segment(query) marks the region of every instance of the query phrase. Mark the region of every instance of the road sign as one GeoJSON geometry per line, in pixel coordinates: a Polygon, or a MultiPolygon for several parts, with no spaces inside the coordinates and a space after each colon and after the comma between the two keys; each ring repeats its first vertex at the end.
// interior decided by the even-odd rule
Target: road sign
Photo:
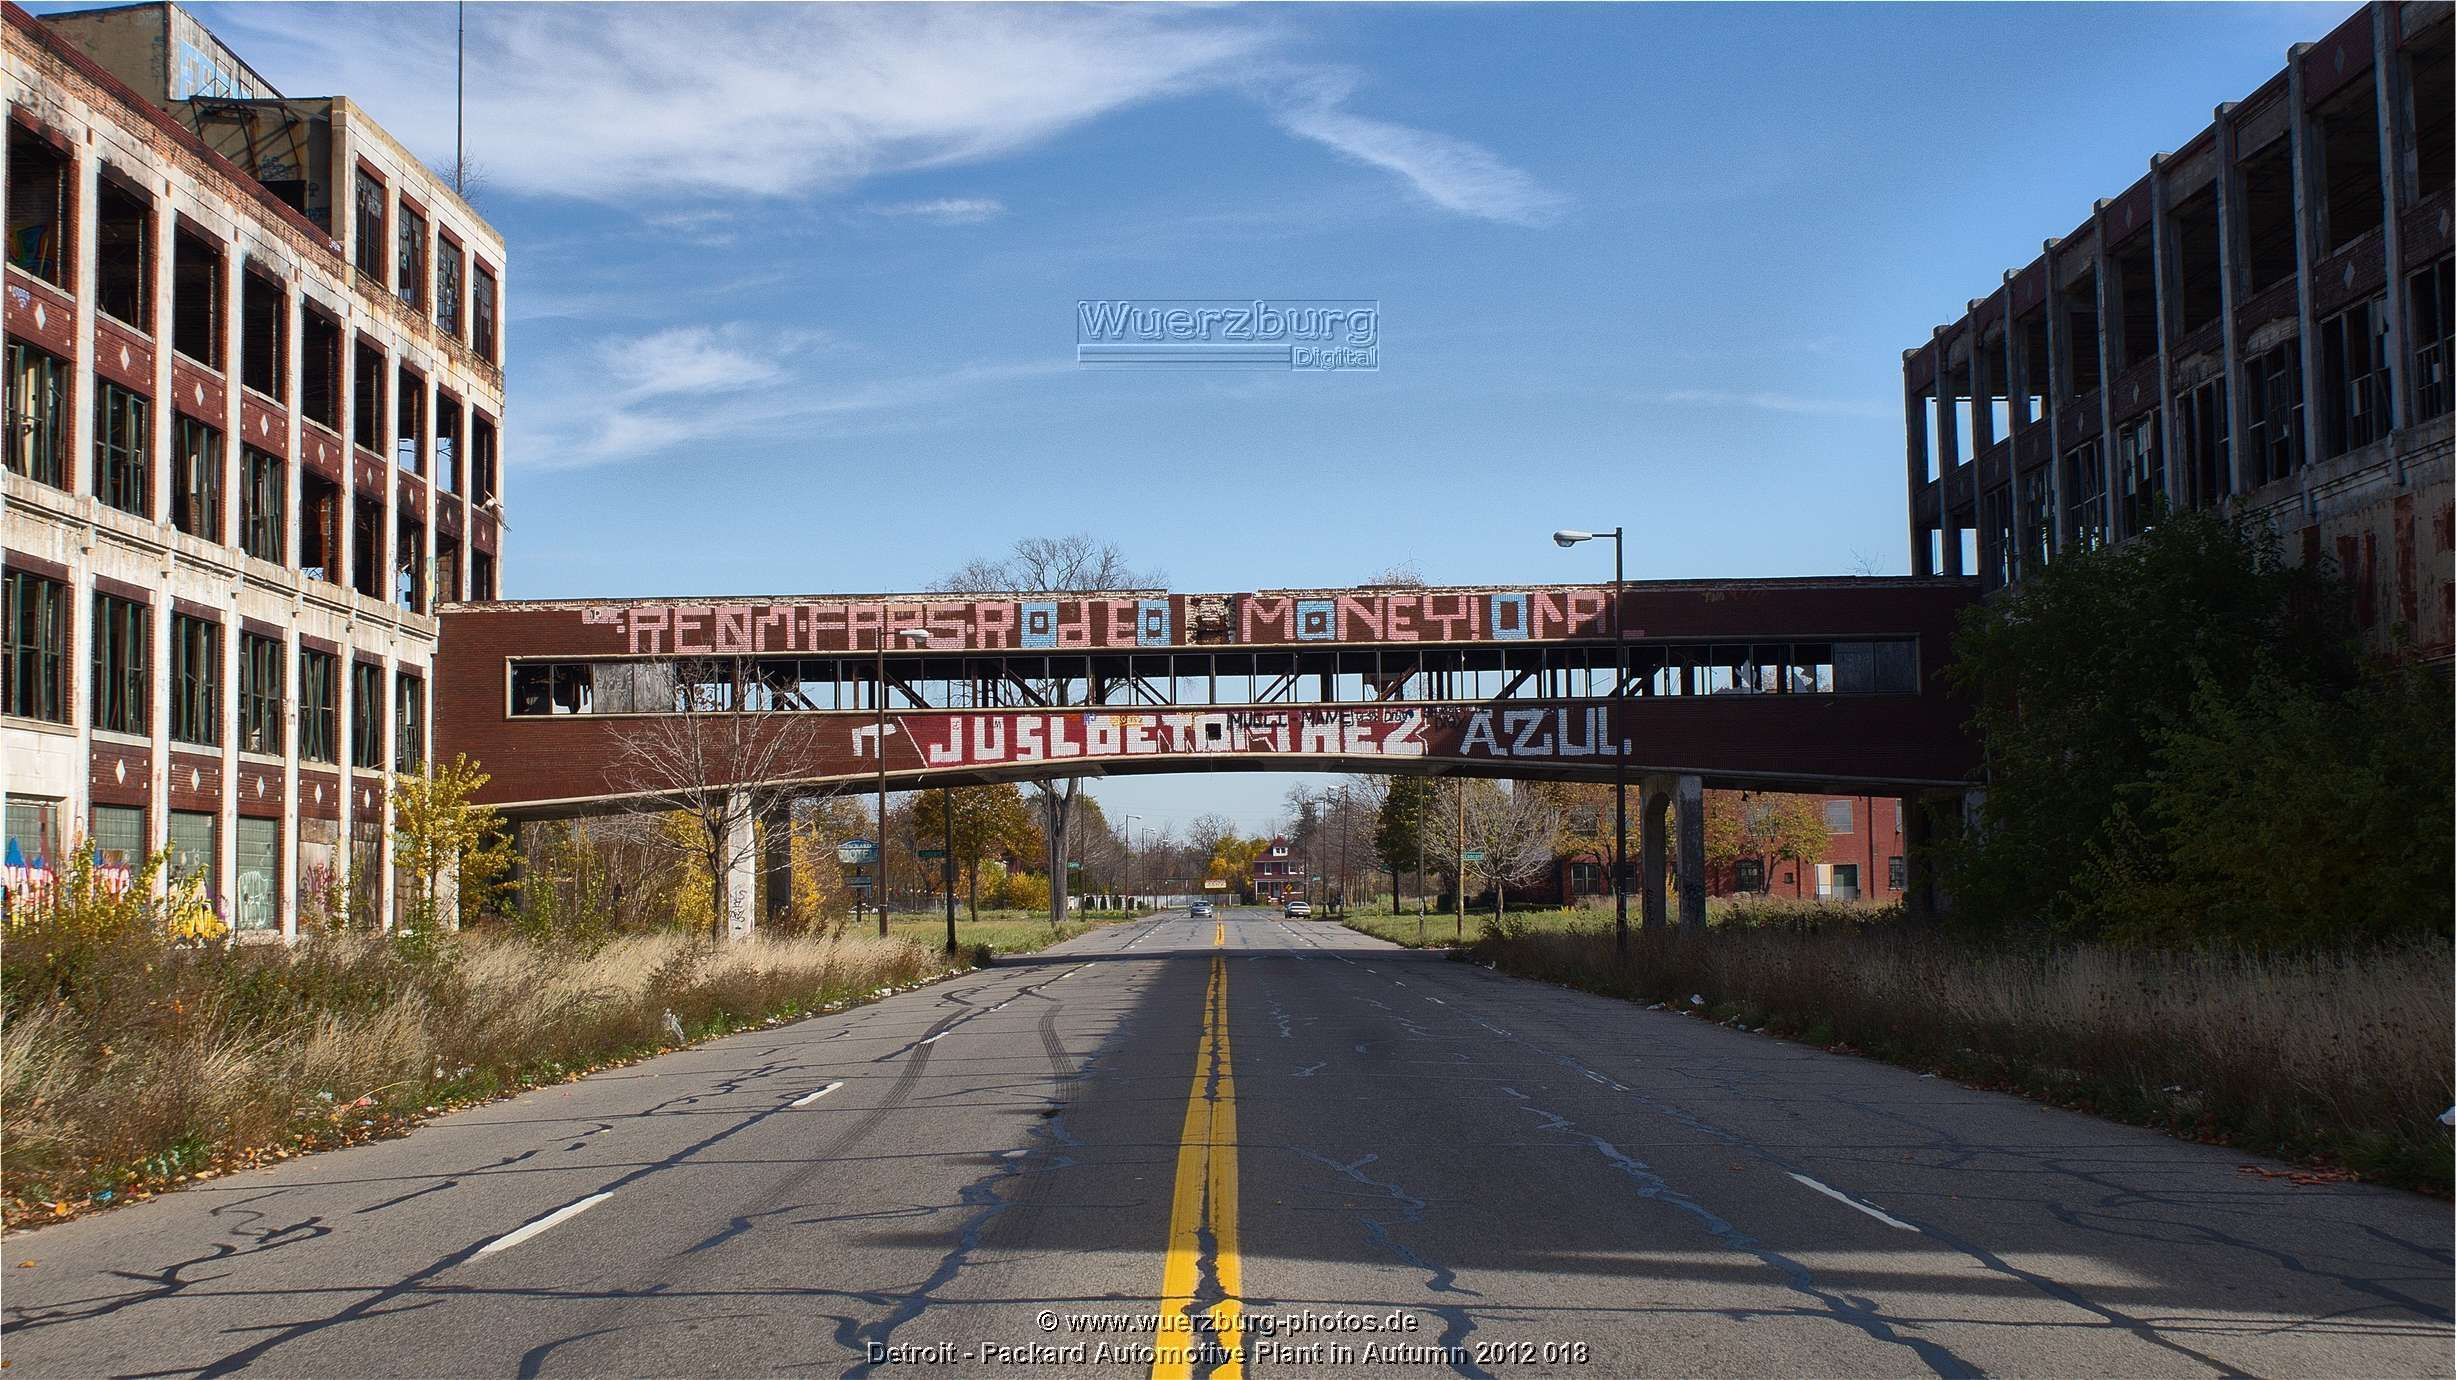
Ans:
{"type": "Polygon", "coordinates": [[[1082,870],[1082,862],[1069,860],[1066,865],[1069,872],[1082,870]]]}
{"type": "Polygon", "coordinates": [[[873,879],[866,875],[857,875],[846,879],[848,885],[857,890],[865,891],[873,887],[873,879]]]}
{"type": "Polygon", "coordinates": [[[946,858],[946,852],[942,849],[921,849],[916,851],[916,857],[921,860],[937,860],[946,858]]]}
{"type": "Polygon", "coordinates": [[[878,861],[878,849],[876,843],[863,839],[850,839],[840,843],[837,849],[838,862],[843,865],[867,865],[878,861]]]}
{"type": "Polygon", "coordinates": [[[1479,862],[1484,860],[1485,855],[1482,850],[1466,850],[1460,854],[1463,861],[1472,862],[1479,862]]]}
{"type": "Polygon", "coordinates": [[[1228,884],[1225,880],[1215,879],[1206,879],[1203,883],[1203,889],[1207,891],[1223,891],[1228,889],[1228,884]]]}

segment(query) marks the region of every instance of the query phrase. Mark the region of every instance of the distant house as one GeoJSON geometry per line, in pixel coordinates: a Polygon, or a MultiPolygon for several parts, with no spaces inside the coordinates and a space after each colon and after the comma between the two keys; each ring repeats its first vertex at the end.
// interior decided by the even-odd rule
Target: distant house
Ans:
{"type": "MultiPolygon", "coordinates": [[[[1708,894],[1716,897],[1750,893],[1800,898],[1889,901],[1907,890],[1901,801],[1893,797],[1815,796],[1830,837],[1822,860],[1803,865],[1783,860],[1742,859],[1708,869],[1708,894]]],[[[1558,855],[1545,875],[1523,888],[1512,887],[1511,895],[1560,903],[1611,895],[1608,853],[1583,848],[1558,855]]],[[[1631,818],[1629,847],[1633,864],[1640,849],[1638,822],[1631,818]]],[[[1633,876],[1630,894],[1639,894],[1633,876]]]]}
{"type": "Polygon", "coordinates": [[[1256,902],[1278,902],[1305,893],[1305,879],[1298,861],[1285,838],[1275,837],[1255,859],[1251,867],[1250,890],[1256,902]]]}

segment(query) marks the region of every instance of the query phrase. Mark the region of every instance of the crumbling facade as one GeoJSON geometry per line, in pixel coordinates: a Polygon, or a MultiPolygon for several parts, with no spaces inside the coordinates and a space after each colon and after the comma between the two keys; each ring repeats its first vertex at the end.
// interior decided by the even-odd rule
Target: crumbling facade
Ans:
{"type": "Polygon", "coordinates": [[[2452,260],[2451,5],[2372,3],[2317,43],[2294,47],[2283,70],[2174,152],[2154,155],[2147,174],[2045,250],[1904,359],[1912,571],[1977,576],[1990,591],[2016,583],[2065,552],[2135,537],[2162,507],[2210,509],[2268,523],[2303,561],[2332,561],[2354,588],[2357,617],[2372,637],[2445,662],[2456,612],[2456,511],[2451,510],[2451,425],[2456,407],[2456,260],[2452,260]]]}
{"type": "Polygon", "coordinates": [[[11,888],[39,887],[85,848],[117,876],[158,850],[240,937],[294,934],[300,911],[346,908],[360,924],[389,924],[394,911],[388,774],[428,761],[439,603],[495,596],[502,550],[504,242],[448,185],[344,98],[286,99],[176,5],[149,4],[38,17],[0,6],[0,88],[7,102],[5,325],[8,428],[0,537],[0,787],[11,888]]]}

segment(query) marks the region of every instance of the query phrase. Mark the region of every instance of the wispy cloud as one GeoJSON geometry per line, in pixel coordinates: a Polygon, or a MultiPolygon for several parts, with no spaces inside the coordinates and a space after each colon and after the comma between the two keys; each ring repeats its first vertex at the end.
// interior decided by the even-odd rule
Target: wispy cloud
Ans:
{"type": "Polygon", "coordinates": [[[1289,132],[1320,143],[1350,159],[1395,174],[1429,202],[1456,213],[1513,224],[1536,226],[1556,221],[1568,205],[1567,199],[1482,147],[1454,137],[1353,113],[1345,108],[1353,81],[1341,72],[1315,72],[1300,81],[1276,103],[1276,123],[1289,132]]]}
{"type": "Polygon", "coordinates": [[[1853,399],[1815,398],[1770,391],[1751,392],[1696,389],[1683,389],[1664,394],[1662,400],[1668,403],[1719,408],[1741,408],[1793,415],[1899,418],[1899,404],[1853,399]]]}
{"type": "Polygon", "coordinates": [[[1007,209],[1003,202],[993,198],[941,198],[872,205],[864,208],[869,215],[888,218],[912,219],[947,225],[979,223],[1003,215],[1007,209]]]}

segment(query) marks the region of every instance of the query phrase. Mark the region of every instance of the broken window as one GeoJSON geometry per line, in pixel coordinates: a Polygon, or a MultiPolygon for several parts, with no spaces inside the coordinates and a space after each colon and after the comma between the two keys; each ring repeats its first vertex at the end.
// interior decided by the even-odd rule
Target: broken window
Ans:
{"type": "Polygon", "coordinates": [[[175,418],[172,468],[171,518],[174,526],[183,533],[218,543],[222,538],[222,437],[218,431],[193,418],[178,414],[175,418]]]}
{"type": "Polygon", "coordinates": [[[354,342],[353,390],[351,399],[353,444],[362,449],[379,454],[383,452],[387,429],[384,414],[386,364],[383,354],[363,341],[354,342]]]}
{"type": "Polygon", "coordinates": [[[2258,293],[2294,275],[2296,265],[2295,198],[2290,141],[2282,136],[2240,160],[2245,228],[2246,268],[2249,292],[2258,293]]]}
{"type": "Polygon", "coordinates": [[[2352,306],[2320,324],[2320,365],[2322,372],[2323,427],[2322,458],[2333,457],[2377,440],[2389,430],[2389,369],[2385,296],[2352,306]]]}
{"type": "Polygon", "coordinates": [[[351,665],[351,710],[352,722],[351,765],[357,768],[380,770],[384,764],[383,667],[354,660],[351,665]]]}
{"type": "Polygon", "coordinates": [[[222,367],[223,263],[221,246],[215,241],[182,227],[174,234],[173,291],[173,346],[178,352],[217,371],[222,367]]]}
{"type": "Polygon", "coordinates": [[[351,587],[363,596],[379,599],[384,597],[382,578],[386,563],[384,557],[389,545],[381,500],[360,496],[354,499],[351,536],[352,574],[351,587]]]}
{"type": "Polygon", "coordinates": [[[287,352],[287,300],[281,283],[251,268],[242,272],[242,383],[247,387],[275,401],[284,401],[287,352]]]}
{"type": "Polygon", "coordinates": [[[2373,80],[2367,74],[2333,95],[2317,110],[2314,146],[2319,154],[2319,172],[2324,188],[2323,213],[2324,242],[2332,254],[2381,226],[2383,214],[2379,133],[2373,80]]]}
{"type": "Polygon", "coordinates": [[[2456,74],[2452,74],[2456,26],[2444,21],[2436,26],[2435,37],[2409,47],[2407,92],[2410,102],[2417,199],[2447,193],[2456,178],[2456,74]]]}
{"type": "Polygon", "coordinates": [[[2216,189],[2214,183],[2170,210],[2170,238],[2174,261],[2173,284],[2177,299],[2173,318],[2179,334],[2187,336],[2220,318],[2222,277],[2216,189]]]}
{"type": "Polygon", "coordinates": [[[117,384],[106,380],[98,383],[95,408],[95,493],[106,505],[140,517],[151,516],[149,401],[117,384]]]}
{"type": "Polygon", "coordinates": [[[305,761],[337,763],[339,759],[338,724],[338,661],[334,654],[302,648],[299,660],[300,684],[298,722],[299,756],[305,761]]]}
{"type": "Polygon", "coordinates": [[[488,362],[499,363],[497,332],[497,282],[494,273],[482,263],[474,269],[471,306],[473,349],[488,362]]]}
{"type": "Polygon", "coordinates": [[[458,493],[462,488],[460,435],[464,410],[459,400],[439,390],[436,395],[434,456],[434,479],[441,492],[458,493]]]}
{"type": "Polygon", "coordinates": [[[424,378],[403,366],[397,373],[398,385],[396,399],[397,428],[394,464],[407,473],[424,474],[424,435],[426,388],[424,378]]]}
{"type": "Polygon", "coordinates": [[[240,499],[240,544],[247,554],[279,565],[284,559],[286,527],[286,468],[280,456],[243,445],[240,499]]]}
{"type": "Polygon", "coordinates": [[[1988,425],[1987,440],[1992,444],[2008,438],[2011,430],[2010,359],[2007,333],[1999,328],[1986,336],[1976,357],[1977,367],[1988,425]]]}
{"type": "Polygon", "coordinates": [[[2024,560],[2033,570],[2043,568],[2052,561],[2056,550],[2056,504],[2051,466],[2042,466],[2024,475],[2022,482],[2021,516],[2025,523],[2024,560]]]}
{"type": "Polygon", "coordinates": [[[337,433],[341,430],[341,409],[342,333],[338,323],[311,307],[301,312],[302,336],[300,406],[301,415],[337,433]]]}
{"type": "Polygon", "coordinates": [[[470,553],[468,598],[475,600],[490,600],[497,597],[496,565],[494,556],[490,553],[472,548],[470,553]]]}
{"type": "Polygon", "coordinates": [[[2092,440],[2067,451],[2063,459],[2063,481],[2061,486],[2066,506],[2066,527],[2072,549],[2087,551],[2105,543],[2105,488],[2100,441],[2092,440]]]}
{"type": "Polygon", "coordinates": [[[71,196],[68,158],[46,139],[12,120],[8,127],[8,264],[57,286],[67,287],[71,196]]]}
{"type": "Polygon", "coordinates": [[[138,736],[149,732],[150,652],[150,609],[143,603],[97,593],[94,598],[93,694],[91,716],[95,729],[138,736]]]}
{"type": "Polygon", "coordinates": [[[2096,273],[2093,267],[2062,290],[2061,299],[2065,322],[2066,396],[2085,395],[2100,387],[2100,343],[2098,337],[2098,308],[2096,292],[2096,273]]]}
{"type": "Polygon", "coordinates": [[[498,498],[497,429],[492,420],[480,411],[472,415],[470,462],[470,493],[473,501],[482,504],[494,503],[498,498]]]}
{"type": "Polygon", "coordinates": [[[149,335],[153,329],[150,311],[153,258],[153,212],[149,199],[107,174],[99,178],[96,208],[97,260],[96,301],[101,311],[149,335]]]}
{"type": "Polygon", "coordinates": [[[2004,587],[2015,580],[2018,546],[2011,485],[2000,485],[1988,491],[1982,502],[1982,520],[1984,531],[1982,554],[1986,559],[1982,571],[1986,587],[1991,589],[2004,587]]]}
{"type": "Polygon", "coordinates": [[[436,538],[437,546],[435,565],[436,599],[438,604],[459,602],[462,598],[461,575],[462,546],[459,537],[443,533],[439,530],[436,538]]]}
{"type": "Polygon", "coordinates": [[[2157,416],[2153,414],[2117,427],[2115,449],[2120,535],[2127,538],[2141,534],[2157,520],[2164,505],[2164,475],[2157,416]]]}
{"type": "Polygon", "coordinates": [[[169,735],[175,741],[205,746],[219,745],[219,709],[221,629],[217,623],[175,612],[170,620],[169,735]]]}
{"type": "Polygon", "coordinates": [[[2153,239],[2149,234],[2139,234],[2115,254],[2113,269],[2120,325],[2113,342],[2118,348],[2117,370],[2130,370],[2157,355],[2159,347],[2156,281],[2153,239]]]}
{"type": "Polygon", "coordinates": [[[2191,489],[2191,500],[2201,507],[2211,506],[2230,492],[2231,481],[2228,445],[2229,421],[2225,379],[2220,378],[2209,381],[2176,398],[2176,440],[2191,489]]]}
{"type": "Polygon", "coordinates": [[[5,458],[7,470],[56,488],[66,488],[66,410],[70,369],[66,362],[12,337],[6,344],[6,415],[9,435],[5,458]]]}
{"type": "Polygon", "coordinates": [[[435,289],[435,322],[443,333],[456,339],[461,336],[464,258],[461,246],[447,235],[439,234],[436,258],[435,289]]]}
{"type": "Polygon", "coordinates": [[[2033,311],[2016,322],[2020,355],[2020,387],[2016,397],[2023,424],[2036,423],[2044,417],[2046,394],[2051,375],[2049,340],[2044,311],[2033,311]]]}
{"type": "Polygon", "coordinates": [[[2244,455],[2249,485],[2253,489],[2289,475],[2302,463],[2302,383],[2298,341],[2292,338],[2244,362],[2242,385],[2247,406],[2244,455]]]}
{"type": "Polygon", "coordinates": [[[425,303],[426,219],[404,201],[399,212],[397,263],[394,284],[399,300],[414,310],[423,309],[425,303]]]}
{"type": "Polygon", "coordinates": [[[356,177],[354,232],[355,266],[359,272],[381,283],[385,276],[388,243],[385,230],[386,187],[374,176],[361,168],[356,177]]]}
{"type": "Polygon", "coordinates": [[[568,715],[594,712],[591,666],[584,663],[519,663],[512,668],[511,713],[520,716],[568,715]]]}
{"type": "Polygon", "coordinates": [[[423,683],[421,677],[399,672],[395,684],[395,771],[412,772],[420,770],[425,762],[424,704],[423,683]]]}
{"type": "Polygon", "coordinates": [[[2450,375],[2456,368],[2456,257],[2445,256],[2409,277],[2409,325],[2414,341],[2412,394],[2416,421],[2448,412],[2456,401],[2456,382],[2450,375]]]}
{"type": "Polygon", "coordinates": [[[404,505],[399,514],[393,578],[393,600],[398,607],[413,613],[425,613],[426,607],[425,530],[417,515],[404,505]]]}
{"type": "Polygon", "coordinates": [[[239,638],[238,745],[242,751],[277,756],[283,752],[285,655],[282,641],[242,630],[239,638]]]}
{"type": "Polygon", "coordinates": [[[68,628],[72,595],[67,584],[12,567],[0,573],[0,714],[63,723],[67,722],[70,700],[67,686],[68,628]]]}
{"type": "Polygon", "coordinates": [[[300,568],[309,577],[337,584],[342,583],[341,550],[343,495],[339,485],[317,473],[302,469],[300,526],[302,546],[300,568]]]}

